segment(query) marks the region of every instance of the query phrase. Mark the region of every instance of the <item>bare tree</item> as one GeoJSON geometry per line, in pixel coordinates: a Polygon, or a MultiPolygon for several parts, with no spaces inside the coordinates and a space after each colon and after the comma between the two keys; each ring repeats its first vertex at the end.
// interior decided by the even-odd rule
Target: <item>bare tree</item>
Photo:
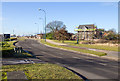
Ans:
{"type": "Polygon", "coordinates": [[[48,23],[46,27],[49,32],[53,33],[53,38],[55,39],[54,33],[59,30],[63,27],[66,27],[63,23],[62,21],[53,21],[49,23],[48,23]]]}

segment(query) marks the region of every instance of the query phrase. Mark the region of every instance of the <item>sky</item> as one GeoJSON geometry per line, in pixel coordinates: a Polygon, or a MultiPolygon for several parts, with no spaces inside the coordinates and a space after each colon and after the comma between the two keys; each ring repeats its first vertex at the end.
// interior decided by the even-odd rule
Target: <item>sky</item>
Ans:
{"type": "MultiPolygon", "coordinates": [[[[56,21],[55,20],[64,22],[65,26],[66,25],[68,32],[72,33],[76,33],[77,32],[73,30],[75,30],[77,26],[85,24],[94,24],[99,28],[103,28],[106,30],[112,29],[112,28],[116,29],[117,32],[118,30],[118,2],[3,2],[2,5],[2,25],[3,33],[9,33],[13,34],[14,33],[18,35],[25,35],[38,33],[38,29],[39,27],[39,32],[43,32],[44,19],[45,15],[43,11],[39,11],[38,9],[40,8],[46,11],[46,22],[47,24],[52,21],[56,21]],[[38,24],[35,24],[36,23],[38,24]]],[[[1,17],[0,19],[1,21],[1,17]]]]}

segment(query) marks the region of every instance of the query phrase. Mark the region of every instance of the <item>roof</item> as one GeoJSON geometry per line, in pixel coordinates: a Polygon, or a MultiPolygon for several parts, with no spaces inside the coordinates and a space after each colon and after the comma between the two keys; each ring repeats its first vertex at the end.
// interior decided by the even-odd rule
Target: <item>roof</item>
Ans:
{"type": "Polygon", "coordinates": [[[84,28],[88,29],[92,29],[97,28],[93,25],[95,24],[90,24],[86,25],[79,25],[78,29],[84,29],[84,28]]]}

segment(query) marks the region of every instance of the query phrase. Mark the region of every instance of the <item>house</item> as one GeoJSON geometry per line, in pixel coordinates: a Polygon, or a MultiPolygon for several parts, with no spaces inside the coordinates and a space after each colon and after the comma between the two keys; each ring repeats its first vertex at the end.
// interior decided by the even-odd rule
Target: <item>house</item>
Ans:
{"type": "Polygon", "coordinates": [[[78,34],[77,34],[79,38],[79,40],[86,40],[93,39],[96,33],[97,28],[94,24],[91,24],[87,25],[80,25],[79,24],[78,29],[74,30],[78,32],[78,34]]]}
{"type": "Polygon", "coordinates": [[[44,34],[37,34],[36,36],[38,39],[42,39],[44,34]]]}

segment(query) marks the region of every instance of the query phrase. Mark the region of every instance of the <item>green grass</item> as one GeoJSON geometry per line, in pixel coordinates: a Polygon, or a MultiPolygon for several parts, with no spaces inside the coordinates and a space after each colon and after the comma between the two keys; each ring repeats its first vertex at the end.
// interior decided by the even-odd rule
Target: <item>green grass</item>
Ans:
{"type": "Polygon", "coordinates": [[[32,57],[30,58],[34,57],[34,56],[30,54],[25,52],[24,50],[22,53],[18,53],[13,55],[14,58],[23,58],[32,57]]]}
{"type": "Polygon", "coordinates": [[[2,80],[7,80],[7,72],[2,72],[2,80]]]}
{"type": "Polygon", "coordinates": [[[78,44],[71,44],[69,45],[77,46],[90,48],[99,49],[111,51],[116,51],[120,51],[120,50],[118,50],[118,46],[111,46],[99,45],[93,45],[81,44],[76,45],[78,44]]]}
{"type": "Polygon", "coordinates": [[[10,40],[17,40],[17,37],[11,37],[10,40]]]}
{"type": "Polygon", "coordinates": [[[59,66],[55,64],[50,64],[46,63],[48,64],[27,64],[13,65],[3,65],[2,68],[3,73],[8,72],[15,71],[19,71],[17,70],[21,71],[25,71],[24,72],[28,79],[82,79],[80,77],[76,75],[72,72],[68,70],[65,68],[59,66]]]}
{"type": "MultiPolygon", "coordinates": [[[[77,41],[73,41],[65,40],[64,43],[68,44],[72,46],[84,47],[98,49],[106,50],[110,51],[120,51],[120,50],[118,50],[118,46],[108,46],[102,45],[98,45],[90,44],[92,45],[86,44],[77,44],[76,45],[77,41]]],[[[56,42],[62,43],[62,42],[57,40],[52,40],[56,42]]]]}
{"type": "Polygon", "coordinates": [[[16,39],[18,39],[18,41],[24,41],[25,39],[25,37],[20,37],[16,39]]]}
{"type": "Polygon", "coordinates": [[[68,47],[56,45],[46,42],[45,43],[42,39],[41,42],[41,43],[49,45],[53,47],[56,47],[66,49],[76,51],[86,53],[92,54],[100,56],[105,56],[106,54],[106,53],[94,51],[90,50],[86,50],[77,48],[68,47]]]}
{"type": "Polygon", "coordinates": [[[17,41],[6,41],[4,42],[3,43],[2,49],[0,46],[0,51],[2,51],[2,57],[9,57],[20,58],[33,57],[31,54],[27,53],[24,51],[21,53],[19,53],[15,54],[14,49],[15,46],[12,44],[17,41]]]}
{"type": "MultiPolygon", "coordinates": [[[[69,44],[73,44],[77,43],[77,41],[73,41],[65,40],[64,43],[69,44]]],[[[62,43],[62,41],[54,40],[53,41],[60,43],[62,43]]]]}
{"type": "Polygon", "coordinates": [[[17,41],[4,41],[6,42],[2,42],[2,49],[0,49],[1,52],[2,50],[2,57],[9,57],[13,56],[14,50],[13,50],[15,46],[12,44],[17,41]]]}

